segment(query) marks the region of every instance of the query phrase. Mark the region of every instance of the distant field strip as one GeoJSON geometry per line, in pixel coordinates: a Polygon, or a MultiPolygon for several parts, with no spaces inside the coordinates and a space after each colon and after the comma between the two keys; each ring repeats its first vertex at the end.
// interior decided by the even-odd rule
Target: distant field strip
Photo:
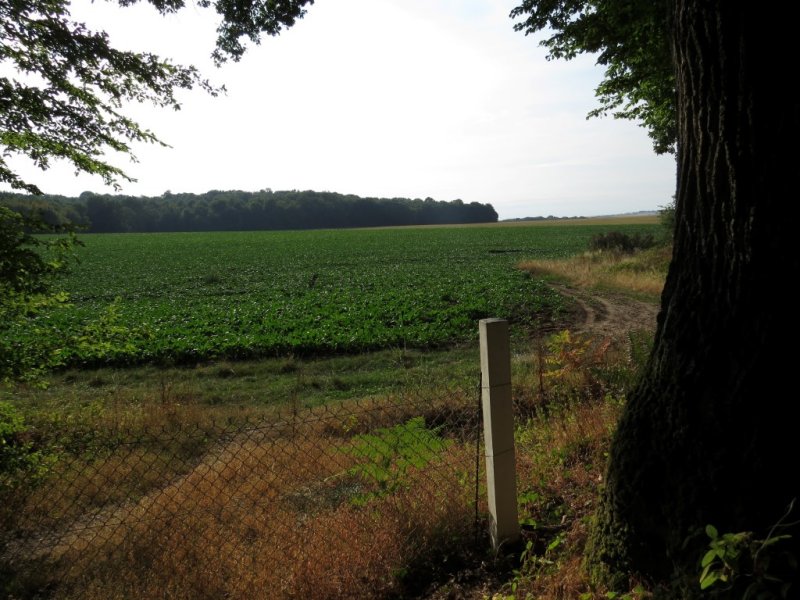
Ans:
{"type": "Polygon", "coordinates": [[[544,225],[279,232],[84,235],[79,264],[64,283],[72,305],[40,318],[25,328],[12,331],[5,344],[46,343],[65,365],[126,364],[152,362],[189,362],[208,358],[349,353],[391,347],[433,348],[475,338],[477,320],[489,316],[503,317],[528,326],[557,316],[563,301],[542,282],[515,268],[523,259],[564,257],[584,250],[591,235],[612,229],[634,232],[653,232],[656,225],[562,224],[544,225]]]}

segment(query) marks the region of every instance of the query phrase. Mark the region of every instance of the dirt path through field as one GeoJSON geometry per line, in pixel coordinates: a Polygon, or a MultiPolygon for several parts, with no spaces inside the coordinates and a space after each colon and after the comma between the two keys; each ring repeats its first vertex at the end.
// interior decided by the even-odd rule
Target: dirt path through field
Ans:
{"type": "Polygon", "coordinates": [[[550,284],[560,294],[572,298],[577,304],[579,309],[577,319],[570,329],[577,331],[591,332],[615,338],[625,335],[631,331],[640,330],[654,330],[656,325],[656,318],[659,308],[658,304],[636,300],[619,294],[609,293],[600,294],[595,292],[592,293],[558,284],[550,284]]]}

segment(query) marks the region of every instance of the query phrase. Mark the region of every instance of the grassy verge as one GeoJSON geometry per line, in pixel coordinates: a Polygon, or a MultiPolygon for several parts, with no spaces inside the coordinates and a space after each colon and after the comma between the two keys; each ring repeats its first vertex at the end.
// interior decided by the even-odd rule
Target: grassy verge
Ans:
{"type": "Polygon", "coordinates": [[[345,400],[384,395],[433,381],[446,385],[463,379],[476,370],[477,347],[459,346],[447,350],[433,351],[406,350],[401,348],[363,354],[311,359],[291,357],[244,361],[209,361],[190,366],[75,369],[52,374],[44,380],[44,385],[21,385],[0,391],[0,397],[17,405],[28,418],[41,418],[47,414],[83,421],[94,421],[102,417],[121,419],[149,410],[160,411],[166,406],[202,409],[208,411],[209,419],[225,419],[228,413],[246,409],[260,411],[270,407],[292,405],[303,408],[345,400]]]}
{"type": "Polygon", "coordinates": [[[625,292],[646,300],[659,301],[671,256],[671,247],[659,246],[632,254],[626,254],[615,252],[588,252],[565,259],[544,259],[523,261],[518,266],[533,275],[547,278],[553,281],[569,282],[580,287],[601,291],[625,292]]]}
{"type": "MultiPolygon", "coordinates": [[[[497,588],[491,596],[493,600],[535,599],[539,600],[597,600],[609,598],[636,600],[648,597],[648,591],[633,579],[629,593],[619,595],[597,586],[588,578],[584,563],[584,553],[594,513],[600,499],[611,441],[627,393],[632,388],[647,357],[652,340],[652,331],[629,331],[616,340],[562,332],[544,341],[528,361],[534,364],[526,377],[518,383],[517,401],[537,407],[526,420],[518,421],[517,444],[520,518],[524,526],[523,548],[509,580],[497,588]]],[[[621,293],[644,301],[658,302],[671,255],[671,248],[657,247],[631,254],[593,252],[559,260],[534,260],[521,263],[520,268],[538,276],[597,292],[621,293]]]]}
{"type": "MultiPolygon", "coordinates": [[[[529,360],[536,364],[518,385],[515,397],[518,412],[516,436],[519,517],[523,526],[523,540],[510,577],[493,591],[492,600],[536,599],[541,600],[597,600],[616,597],[591,581],[584,567],[584,552],[602,489],[611,439],[624,405],[624,397],[635,383],[652,341],[651,331],[629,332],[627,340],[616,340],[584,334],[559,333],[548,338],[529,360]]],[[[626,600],[637,600],[644,596],[634,585],[626,600]]]]}

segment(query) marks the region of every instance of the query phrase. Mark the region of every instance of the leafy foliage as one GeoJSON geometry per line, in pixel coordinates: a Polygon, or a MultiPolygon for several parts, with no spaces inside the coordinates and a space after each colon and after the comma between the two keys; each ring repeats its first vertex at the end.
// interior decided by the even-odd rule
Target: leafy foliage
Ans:
{"type": "Polygon", "coordinates": [[[583,53],[597,54],[597,63],[606,67],[605,77],[595,92],[601,106],[590,112],[589,116],[602,116],[610,114],[615,117],[640,121],[647,130],[657,153],[674,153],[676,137],[676,97],[667,26],[666,4],[644,0],[525,0],[511,11],[511,17],[525,19],[515,24],[515,29],[527,35],[545,31],[550,35],[540,43],[549,50],[549,58],[570,60],[583,53]]]}
{"type": "Polygon", "coordinates": [[[709,541],[708,548],[700,563],[702,570],[699,580],[700,590],[707,590],[717,597],[741,598],[745,600],[772,600],[792,597],[792,584],[798,569],[797,557],[787,548],[787,543],[793,536],[787,533],[777,533],[798,525],[785,522],[793,508],[794,499],[786,513],[771,529],[764,539],[757,539],[753,531],[720,534],[714,526],[708,524],[705,529],[709,541]]]}
{"type": "MultiPolygon", "coordinates": [[[[278,35],[284,27],[290,27],[306,14],[305,6],[313,4],[315,0],[214,0],[199,0],[198,5],[202,7],[213,6],[216,12],[223,17],[218,29],[217,48],[212,55],[217,63],[225,62],[229,57],[238,61],[245,52],[245,46],[240,40],[245,37],[255,44],[259,43],[261,34],[278,35]]],[[[184,0],[150,0],[157,6],[162,4],[171,10],[181,8],[185,5],[184,0]]],[[[123,0],[123,4],[136,2],[138,0],[123,0]]]]}
{"type": "Polygon", "coordinates": [[[630,345],[624,362],[618,359],[619,350],[609,337],[599,337],[564,330],[550,335],[539,348],[537,357],[538,371],[539,404],[545,406],[567,399],[580,399],[588,401],[623,397],[635,382],[652,345],[652,336],[644,331],[632,331],[628,333],[630,345]]]}
{"type": "Polygon", "coordinates": [[[676,228],[676,215],[675,198],[673,197],[672,201],[668,204],[660,208],[659,213],[659,220],[662,226],[665,230],[670,241],[674,236],[676,228]]]}
{"type": "Polygon", "coordinates": [[[49,287],[54,277],[61,273],[66,269],[71,252],[76,243],[74,235],[63,238],[45,238],[34,236],[31,230],[46,231],[55,231],[32,216],[25,217],[0,205],[0,298],[1,322],[33,310],[43,302],[41,296],[49,287]]]}
{"type": "MultiPolygon", "coordinates": [[[[4,155],[16,154],[26,156],[42,169],[47,169],[54,158],[67,160],[79,171],[100,175],[107,184],[116,184],[120,179],[131,180],[121,169],[108,163],[102,155],[108,150],[131,154],[130,142],[159,142],[155,135],[121,113],[123,101],[153,102],[157,105],[180,108],[173,91],[198,85],[213,93],[214,88],[201,79],[195,68],[177,66],[154,55],[121,51],[112,47],[106,33],[93,31],[70,19],[67,0],[3,0],[0,4],[0,64],[11,66],[15,75],[0,77],[0,144],[5,150],[4,155]]],[[[4,159],[0,157],[0,181],[32,193],[40,193],[39,188],[16,174],[4,159]]]]}
{"type": "Polygon", "coordinates": [[[45,474],[54,461],[54,457],[34,448],[32,442],[27,438],[28,430],[22,417],[16,409],[9,403],[0,401],[0,500],[5,492],[21,485],[35,485],[45,474]]]}
{"type": "MultiPolygon", "coordinates": [[[[122,169],[109,163],[104,155],[108,150],[132,155],[132,142],[162,143],[154,134],[123,114],[124,102],[150,102],[158,106],[180,109],[175,91],[198,87],[212,94],[221,91],[202,78],[195,67],[178,65],[150,53],[138,53],[115,49],[106,33],[93,31],[70,18],[68,0],[1,0],[0,5],[0,64],[10,67],[14,74],[0,77],[0,145],[4,150],[0,163],[0,180],[17,189],[40,194],[38,186],[21,178],[4,158],[13,154],[25,156],[42,169],[48,169],[52,159],[65,159],[79,172],[99,175],[105,183],[117,186],[120,180],[132,180],[122,169]]],[[[238,60],[246,49],[240,38],[247,38],[257,43],[261,34],[277,35],[283,26],[290,26],[305,13],[303,6],[314,0],[246,0],[200,0],[199,7],[213,7],[221,17],[214,59],[218,64],[230,58],[238,60]]],[[[150,0],[162,14],[178,11],[185,6],[184,0],[150,0]]],[[[122,6],[133,4],[138,0],[118,0],[122,6]]]]}
{"type": "Polygon", "coordinates": [[[438,436],[438,432],[427,428],[423,417],[415,417],[402,424],[387,428],[379,429],[373,433],[360,435],[355,438],[353,445],[342,450],[362,461],[350,469],[350,474],[355,475],[370,483],[377,485],[377,489],[354,499],[357,504],[362,504],[373,498],[379,498],[397,491],[408,485],[407,476],[412,469],[422,469],[434,461],[448,445],[447,441],[438,436]]]}
{"type": "Polygon", "coordinates": [[[56,277],[65,273],[78,243],[74,235],[45,237],[32,235],[31,231],[56,231],[33,216],[25,217],[0,205],[0,337],[0,382],[15,378],[34,375],[52,364],[52,359],[47,352],[41,352],[43,344],[16,344],[8,340],[5,335],[8,331],[28,323],[30,318],[45,310],[65,304],[67,296],[64,292],[52,292],[52,285],[56,277]]]}

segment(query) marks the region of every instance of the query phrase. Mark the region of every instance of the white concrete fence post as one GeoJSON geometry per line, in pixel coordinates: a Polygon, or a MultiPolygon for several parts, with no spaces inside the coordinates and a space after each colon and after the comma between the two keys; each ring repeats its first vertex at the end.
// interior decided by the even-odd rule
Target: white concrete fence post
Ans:
{"type": "Polygon", "coordinates": [[[514,424],[512,404],[510,347],[508,321],[500,319],[484,319],[479,322],[480,343],[482,412],[483,412],[488,504],[491,517],[490,531],[492,546],[496,550],[503,544],[516,542],[520,535],[517,508],[516,475],[514,440],[514,424]]]}

